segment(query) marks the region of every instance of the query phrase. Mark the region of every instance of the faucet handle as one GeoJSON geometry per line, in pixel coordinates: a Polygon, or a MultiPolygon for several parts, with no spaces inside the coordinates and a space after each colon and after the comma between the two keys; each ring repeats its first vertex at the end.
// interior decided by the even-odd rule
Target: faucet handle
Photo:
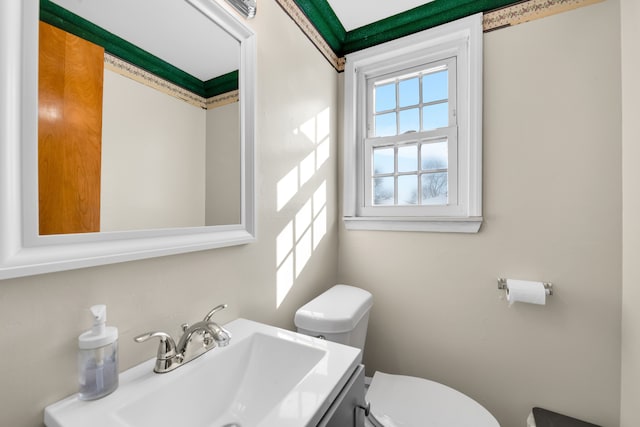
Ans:
{"type": "Polygon", "coordinates": [[[219,311],[220,311],[228,307],[228,305],[226,304],[222,304],[213,308],[204,318],[204,319],[205,322],[209,322],[212,316],[219,311]]]}
{"type": "Polygon", "coordinates": [[[141,343],[146,341],[152,338],[156,337],[160,338],[160,343],[157,354],[157,359],[162,360],[171,359],[176,356],[176,346],[175,342],[172,337],[168,334],[163,332],[149,332],[140,335],[134,338],[135,342],[141,343]]]}

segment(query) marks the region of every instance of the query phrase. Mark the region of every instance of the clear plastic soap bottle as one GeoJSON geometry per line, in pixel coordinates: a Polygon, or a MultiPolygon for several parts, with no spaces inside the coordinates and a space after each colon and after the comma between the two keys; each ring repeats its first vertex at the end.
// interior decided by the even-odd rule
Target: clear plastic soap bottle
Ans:
{"type": "Polygon", "coordinates": [[[95,305],[90,308],[93,318],[93,328],[81,334],[78,339],[79,348],[78,361],[79,399],[84,400],[94,400],[107,395],[115,390],[118,386],[119,375],[118,370],[118,328],[106,326],[106,305],[95,305]]]}

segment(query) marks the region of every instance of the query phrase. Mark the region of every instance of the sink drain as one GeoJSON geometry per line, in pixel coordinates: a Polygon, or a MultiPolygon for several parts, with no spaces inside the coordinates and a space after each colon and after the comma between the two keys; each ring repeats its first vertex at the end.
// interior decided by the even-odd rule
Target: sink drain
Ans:
{"type": "Polygon", "coordinates": [[[238,423],[228,423],[230,424],[226,424],[221,427],[243,427],[238,423]]]}

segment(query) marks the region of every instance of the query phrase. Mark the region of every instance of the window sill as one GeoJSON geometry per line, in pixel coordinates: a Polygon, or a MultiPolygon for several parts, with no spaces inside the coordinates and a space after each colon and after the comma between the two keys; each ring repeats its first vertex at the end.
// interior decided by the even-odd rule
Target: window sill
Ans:
{"type": "Polygon", "coordinates": [[[408,231],[431,232],[464,233],[477,233],[482,223],[483,217],[465,217],[461,218],[445,217],[419,218],[377,217],[343,217],[346,230],[366,230],[389,231],[408,231]]]}

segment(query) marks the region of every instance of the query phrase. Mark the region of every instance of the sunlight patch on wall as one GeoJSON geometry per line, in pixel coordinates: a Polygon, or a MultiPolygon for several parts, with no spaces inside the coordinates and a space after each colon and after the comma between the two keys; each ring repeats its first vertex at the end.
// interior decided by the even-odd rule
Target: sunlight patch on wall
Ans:
{"type": "Polygon", "coordinates": [[[289,221],[276,238],[276,256],[277,272],[276,279],[277,283],[276,290],[276,309],[280,306],[292,288],[296,278],[298,278],[312,257],[313,253],[327,233],[327,216],[326,212],[327,190],[326,181],[323,181],[314,193],[296,213],[293,220],[289,221]]]}
{"type": "Polygon", "coordinates": [[[279,211],[294,197],[298,190],[298,167],[296,166],[284,177],[278,182],[277,187],[277,210],[279,211]]]}
{"type": "Polygon", "coordinates": [[[276,297],[277,298],[276,305],[276,309],[280,306],[293,286],[294,280],[294,264],[293,251],[287,255],[287,256],[282,264],[278,267],[276,277],[277,282],[276,297]]]}
{"type": "Polygon", "coordinates": [[[330,121],[329,108],[327,108],[311,119],[304,123],[299,127],[299,131],[306,136],[308,139],[316,144],[328,138],[330,131],[330,121]]]}
{"type": "Polygon", "coordinates": [[[315,163],[316,154],[315,150],[309,154],[300,164],[300,185],[302,186],[308,182],[314,175],[316,170],[315,163]]]}
{"type": "MultiPolygon", "coordinates": [[[[296,211],[292,218],[283,228],[276,239],[276,264],[277,268],[276,309],[280,306],[294,285],[295,281],[300,275],[309,262],[327,232],[327,186],[326,181],[322,181],[296,211]]],[[[320,169],[330,158],[330,110],[327,108],[309,120],[305,122],[293,131],[294,135],[303,135],[312,145],[312,150],[277,183],[277,211],[282,211],[317,174],[320,169]]]]}
{"type": "Polygon", "coordinates": [[[326,182],[325,180],[314,194],[313,199],[313,207],[314,209],[313,214],[314,218],[313,225],[313,249],[315,250],[324,236],[326,235],[327,229],[327,218],[326,207],[327,195],[326,182]]]}
{"type": "Polygon", "coordinates": [[[277,210],[281,211],[291,200],[298,192],[315,174],[330,157],[330,110],[327,108],[311,119],[301,125],[293,131],[294,135],[303,135],[311,142],[314,148],[300,163],[292,168],[277,184],[277,210]]]}

